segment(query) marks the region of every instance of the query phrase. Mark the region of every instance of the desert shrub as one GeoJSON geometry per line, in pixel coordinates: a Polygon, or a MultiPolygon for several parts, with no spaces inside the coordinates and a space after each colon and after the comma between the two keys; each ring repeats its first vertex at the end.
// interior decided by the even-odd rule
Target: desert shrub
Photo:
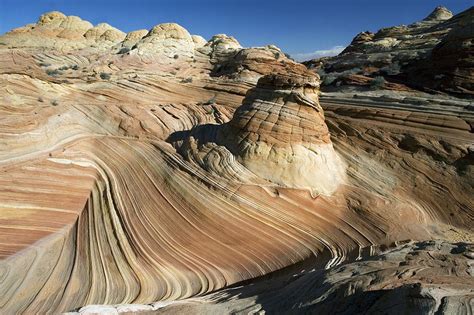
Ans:
{"type": "Polygon", "coordinates": [[[118,53],[119,54],[124,54],[129,52],[130,50],[130,48],[124,47],[120,49],[118,53]]]}
{"type": "Polygon", "coordinates": [[[102,72],[100,74],[100,78],[104,80],[109,80],[111,77],[112,76],[108,73],[102,72]]]}
{"type": "Polygon", "coordinates": [[[51,64],[42,62],[38,64],[40,65],[38,66],[43,67],[47,67],[51,66],[51,64]]]}
{"type": "Polygon", "coordinates": [[[178,59],[179,57],[180,56],[176,54],[172,57],[175,59],[178,59]]]}
{"type": "Polygon", "coordinates": [[[63,66],[57,69],[63,71],[65,70],[68,70],[70,67],[66,65],[64,66],[63,66]]]}
{"type": "Polygon", "coordinates": [[[373,89],[382,88],[386,82],[385,78],[382,76],[376,76],[370,83],[370,85],[373,89]]]}
{"type": "Polygon", "coordinates": [[[324,69],[325,68],[320,68],[316,70],[316,73],[321,77],[319,78],[324,78],[322,77],[326,76],[326,73],[324,69]]]}
{"type": "Polygon", "coordinates": [[[287,58],[293,61],[295,60],[287,53],[284,53],[284,54],[286,57],[287,58]]]}
{"type": "Polygon", "coordinates": [[[380,69],[380,71],[385,73],[389,75],[395,75],[400,74],[401,71],[401,67],[398,61],[396,62],[394,62],[380,69]]]}
{"type": "Polygon", "coordinates": [[[203,105],[211,105],[216,104],[216,96],[213,96],[213,97],[206,101],[203,105]]]}
{"type": "Polygon", "coordinates": [[[274,56],[275,59],[279,59],[280,57],[280,53],[278,52],[273,52],[274,56]]]}
{"type": "Polygon", "coordinates": [[[193,81],[194,80],[190,77],[184,79],[180,82],[185,83],[192,83],[193,81]]]}
{"type": "Polygon", "coordinates": [[[206,101],[202,102],[199,102],[196,104],[201,105],[212,105],[216,104],[216,99],[215,101],[216,96],[214,95],[213,97],[206,101]]]}
{"type": "Polygon", "coordinates": [[[79,66],[78,65],[74,65],[70,68],[73,70],[78,70],[79,68],[79,66]]]}
{"type": "Polygon", "coordinates": [[[57,100],[54,100],[50,103],[54,106],[57,106],[59,104],[57,100]]]}
{"type": "Polygon", "coordinates": [[[362,69],[358,67],[357,67],[350,69],[343,72],[342,74],[344,75],[348,75],[357,74],[362,72],[362,69]]]}
{"type": "Polygon", "coordinates": [[[46,74],[50,76],[56,76],[62,73],[57,69],[48,69],[47,71],[46,69],[46,74]]]}
{"type": "Polygon", "coordinates": [[[322,78],[322,85],[323,85],[327,86],[332,84],[338,77],[337,75],[332,74],[328,74],[323,77],[322,78]]]}

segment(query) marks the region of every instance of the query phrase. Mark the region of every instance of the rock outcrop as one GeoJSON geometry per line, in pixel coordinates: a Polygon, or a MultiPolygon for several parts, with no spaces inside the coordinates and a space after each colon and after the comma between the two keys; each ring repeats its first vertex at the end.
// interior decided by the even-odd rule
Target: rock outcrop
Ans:
{"type": "Polygon", "coordinates": [[[95,41],[99,41],[104,40],[115,42],[122,41],[126,37],[125,33],[117,29],[106,23],[101,23],[96,26],[87,30],[83,35],[86,39],[90,39],[95,41]]]}
{"type": "Polygon", "coordinates": [[[250,91],[244,100],[242,106],[238,108],[230,122],[223,126],[218,135],[218,141],[225,144],[243,165],[258,176],[283,187],[304,188],[309,189],[315,194],[330,194],[336,190],[338,186],[344,182],[344,175],[345,171],[342,162],[334,151],[324,119],[323,110],[318,102],[319,84],[318,78],[313,76],[266,75],[258,81],[256,88],[250,91]]]}
{"type": "Polygon", "coordinates": [[[367,31],[358,34],[347,48],[337,56],[309,61],[305,65],[332,79],[327,81],[327,85],[343,85],[348,82],[339,79],[355,74],[371,77],[381,76],[393,83],[403,84],[419,90],[438,91],[453,93],[466,97],[472,97],[474,92],[473,85],[473,65],[474,17],[474,8],[469,9],[454,16],[449,10],[443,7],[438,7],[422,21],[407,25],[384,28],[375,33],[367,31]]]}
{"type": "MultiPolygon", "coordinates": [[[[259,280],[252,286],[241,286],[196,299],[172,303],[159,309],[158,314],[201,313],[242,313],[264,311],[270,313],[309,313],[328,314],[332,313],[343,314],[469,314],[474,309],[472,285],[473,279],[472,270],[474,247],[461,243],[450,243],[439,241],[426,241],[424,242],[410,242],[385,251],[376,256],[326,270],[317,269],[309,271],[312,267],[309,261],[304,268],[293,270],[293,278],[286,275],[276,275],[272,278],[259,280]]],[[[149,308],[158,310],[157,306],[150,305],[149,308]]]]}
{"type": "Polygon", "coordinates": [[[435,8],[434,11],[429,14],[424,20],[425,21],[443,21],[451,19],[453,16],[452,12],[447,9],[447,8],[440,6],[439,6],[435,8]]]}
{"type": "Polygon", "coordinates": [[[199,47],[203,46],[197,37],[194,39],[186,29],[175,23],[165,23],[154,26],[141,40],[139,40],[135,45],[137,53],[141,55],[158,55],[162,58],[164,57],[178,59],[176,58],[193,57],[196,46],[195,41],[196,39],[198,41],[197,46],[199,47]]]}
{"type": "Polygon", "coordinates": [[[474,97],[474,8],[473,8],[457,16],[458,22],[441,41],[440,43],[433,48],[430,58],[424,70],[421,74],[422,78],[416,71],[413,71],[413,77],[422,79],[431,89],[438,89],[462,95],[469,95],[474,97]]]}

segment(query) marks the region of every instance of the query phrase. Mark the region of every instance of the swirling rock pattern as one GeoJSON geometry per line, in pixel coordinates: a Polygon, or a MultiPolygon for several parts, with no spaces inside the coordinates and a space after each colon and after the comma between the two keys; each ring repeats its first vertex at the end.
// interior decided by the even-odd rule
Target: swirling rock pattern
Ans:
{"type": "MultiPolygon", "coordinates": [[[[418,104],[336,98],[318,98],[319,78],[284,56],[276,46],[242,49],[236,40],[220,34],[205,44],[173,24],[121,38],[101,40],[102,34],[87,39],[84,35],[91,27],[81,22],[81,40],[56,37],[66,17],[58,13],[44,16],[35,28],[28,26],[1,37],[0,59],[0,313],[56,313],[74,310],[90,304],[107,304],[100,309],[116,312],[152,311],[179,300],[190,299],[291,266],[313,257],[318,269],[366,256],[370,248],[402,240],[442,238],[452,241],[471,242],[474,217],[472,112],[456,100],[446,103],[431,101],[422,109],[418,104]],[[125,46],[131,51],[118,53],[125,46]]],[[[462,273],[460,282],[472,279],[462,273]]],[[[459,291],[459,300],[469,295],[459,291]]],[[[91,305],[82,311],[95,312],[91,305]]]]}
{"type": "Polygon", "coordinates": [[[256,88],[245,99],[242,106],[237,109],[232,119],[223,129],[219,137],[241,161],[244,166],[257,175],[281,186],[310,189],[315,194],[323,193],[330,196],[344,180],[345,170],[343,164],[333,149],[329,136],[329,132],[325,123],[323,111],[318,101],[319,83],[316,77],[306,77],[275,75],[263,76],[259,81],[256,88]]]}
{"type": "Polygon", "coordinates": [[[242,314],[264,310],[268,312],[282,312],[290,314],[308,313],[373,314],[433,314],[438,312],[444,314],[470,314],[474,306],[474,295],[472,289],[472,260],[468,257],[474,253],[474,248],[469,248],[463,243],[450,243],[438,241],[412,242],[385,251],[373,257],[326,270],[306,270],[301,267],[295,270],[296,274],[292,277],[277,275],[269,279],[263,279],[255,283],[253,287],[247,286],[231,288],[212,295],[183,302],[177,302],[162,308],[155,307],[157,314],[206,313],[225,313],[242,314]]]}

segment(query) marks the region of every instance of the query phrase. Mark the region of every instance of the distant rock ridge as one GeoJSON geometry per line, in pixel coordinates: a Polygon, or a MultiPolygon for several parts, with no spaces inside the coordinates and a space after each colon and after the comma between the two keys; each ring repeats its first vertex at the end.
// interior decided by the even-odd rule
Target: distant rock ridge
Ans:
{"type": "Polygon", "coordinates": [[[352,79],[352,75],[363,75],[370,78],[379,77],[384,77],[387,81],[399,84],[404,84],[410,88],[431,91],[438,91],[454,93],[460,96],[470,97],[474,96],[474,58],[472,53],[474,38],[474,6],[454,16],[447,8],[439,6],[424,19],[411,24],[384,28],[374,33],[369,31],[362,32],[356,35],[348,47],[337,56],[312,60],[304,63],[309,67],[323,75],[323,88],[344,87],[346,82],[361,81],[352,79]]]}
{"type": "Polygon", "coordinates": [[[32,47],[59,48],[63,50],[72,50],[94,47],[121,51],[136,49],[139,54],[157,54],[173,58],[176,53],[182,53],[186,56],[192,56],[194,50],[206,46],[216,50],[241,49],[242,47],[234,37],[223,34],[214,35],[209,41],[198,35],[192,35],[183,27],[175,23],[165,23],[157,24],[149,30],[142,29],[126,33],[106,23],[100,23],[96,26],[76,16],[67,16],[58,10],[42,14],[36,23],[17,28],[7,33],[3,37],[5,44],[12,47],[32,47]]]}

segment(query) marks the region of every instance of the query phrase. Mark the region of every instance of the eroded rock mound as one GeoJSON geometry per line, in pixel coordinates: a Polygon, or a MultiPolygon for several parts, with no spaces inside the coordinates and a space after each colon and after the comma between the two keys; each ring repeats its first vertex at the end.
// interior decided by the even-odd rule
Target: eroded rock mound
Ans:
{"type": "Polygon", "coordinates": [[[308,76],[268,75],[261,78],[255,88],[245,98],[242,106],[237,109],[231,121],[224,126],[218,136],[218,141],[225,144],[244,166],[259,176],[281,186],[300,188],[309,188],[315,193],[331,194],[344,180],[344,168],[339,158],[333,149],[328,129],[325,123],[323,111],[318,101],[319,81],[317,77],[308,76]]]}
{"type": "Polygon", "coordinates": [[[439,6],[435,8],[433,12],[428,15],[424,20],[427,21],[433,21],[433,20],[437,21],[441,21],[448,20],[453,17],[453,13],[445,7],[441,6],[439,6]]]}
{"type": "Polygon", "coordinates": [[[53,11],[42,15],[36,23],[15,29],[3,36],[6,45],[12,47],[33,47],[58,48],[67,51],[93,46],[99,44],[102,48],[106,48],[113,44],[123,40],[126,34],[106,23],[101,23],[95,26],[88,22],[76,16],[67,16],[62,13],[57,11],[53,11]]]}
{"type": "Polygon", "coordinates": [[[153,27],[148,33],[148,34],[136,43],[135,47],[140,55],[150,55],[157,54],[162,57],[176,58],[183,57],[190,57],[194,55],[195,44],[191,35],[185,28],[175,23],[163,23],[153,27]]]}

